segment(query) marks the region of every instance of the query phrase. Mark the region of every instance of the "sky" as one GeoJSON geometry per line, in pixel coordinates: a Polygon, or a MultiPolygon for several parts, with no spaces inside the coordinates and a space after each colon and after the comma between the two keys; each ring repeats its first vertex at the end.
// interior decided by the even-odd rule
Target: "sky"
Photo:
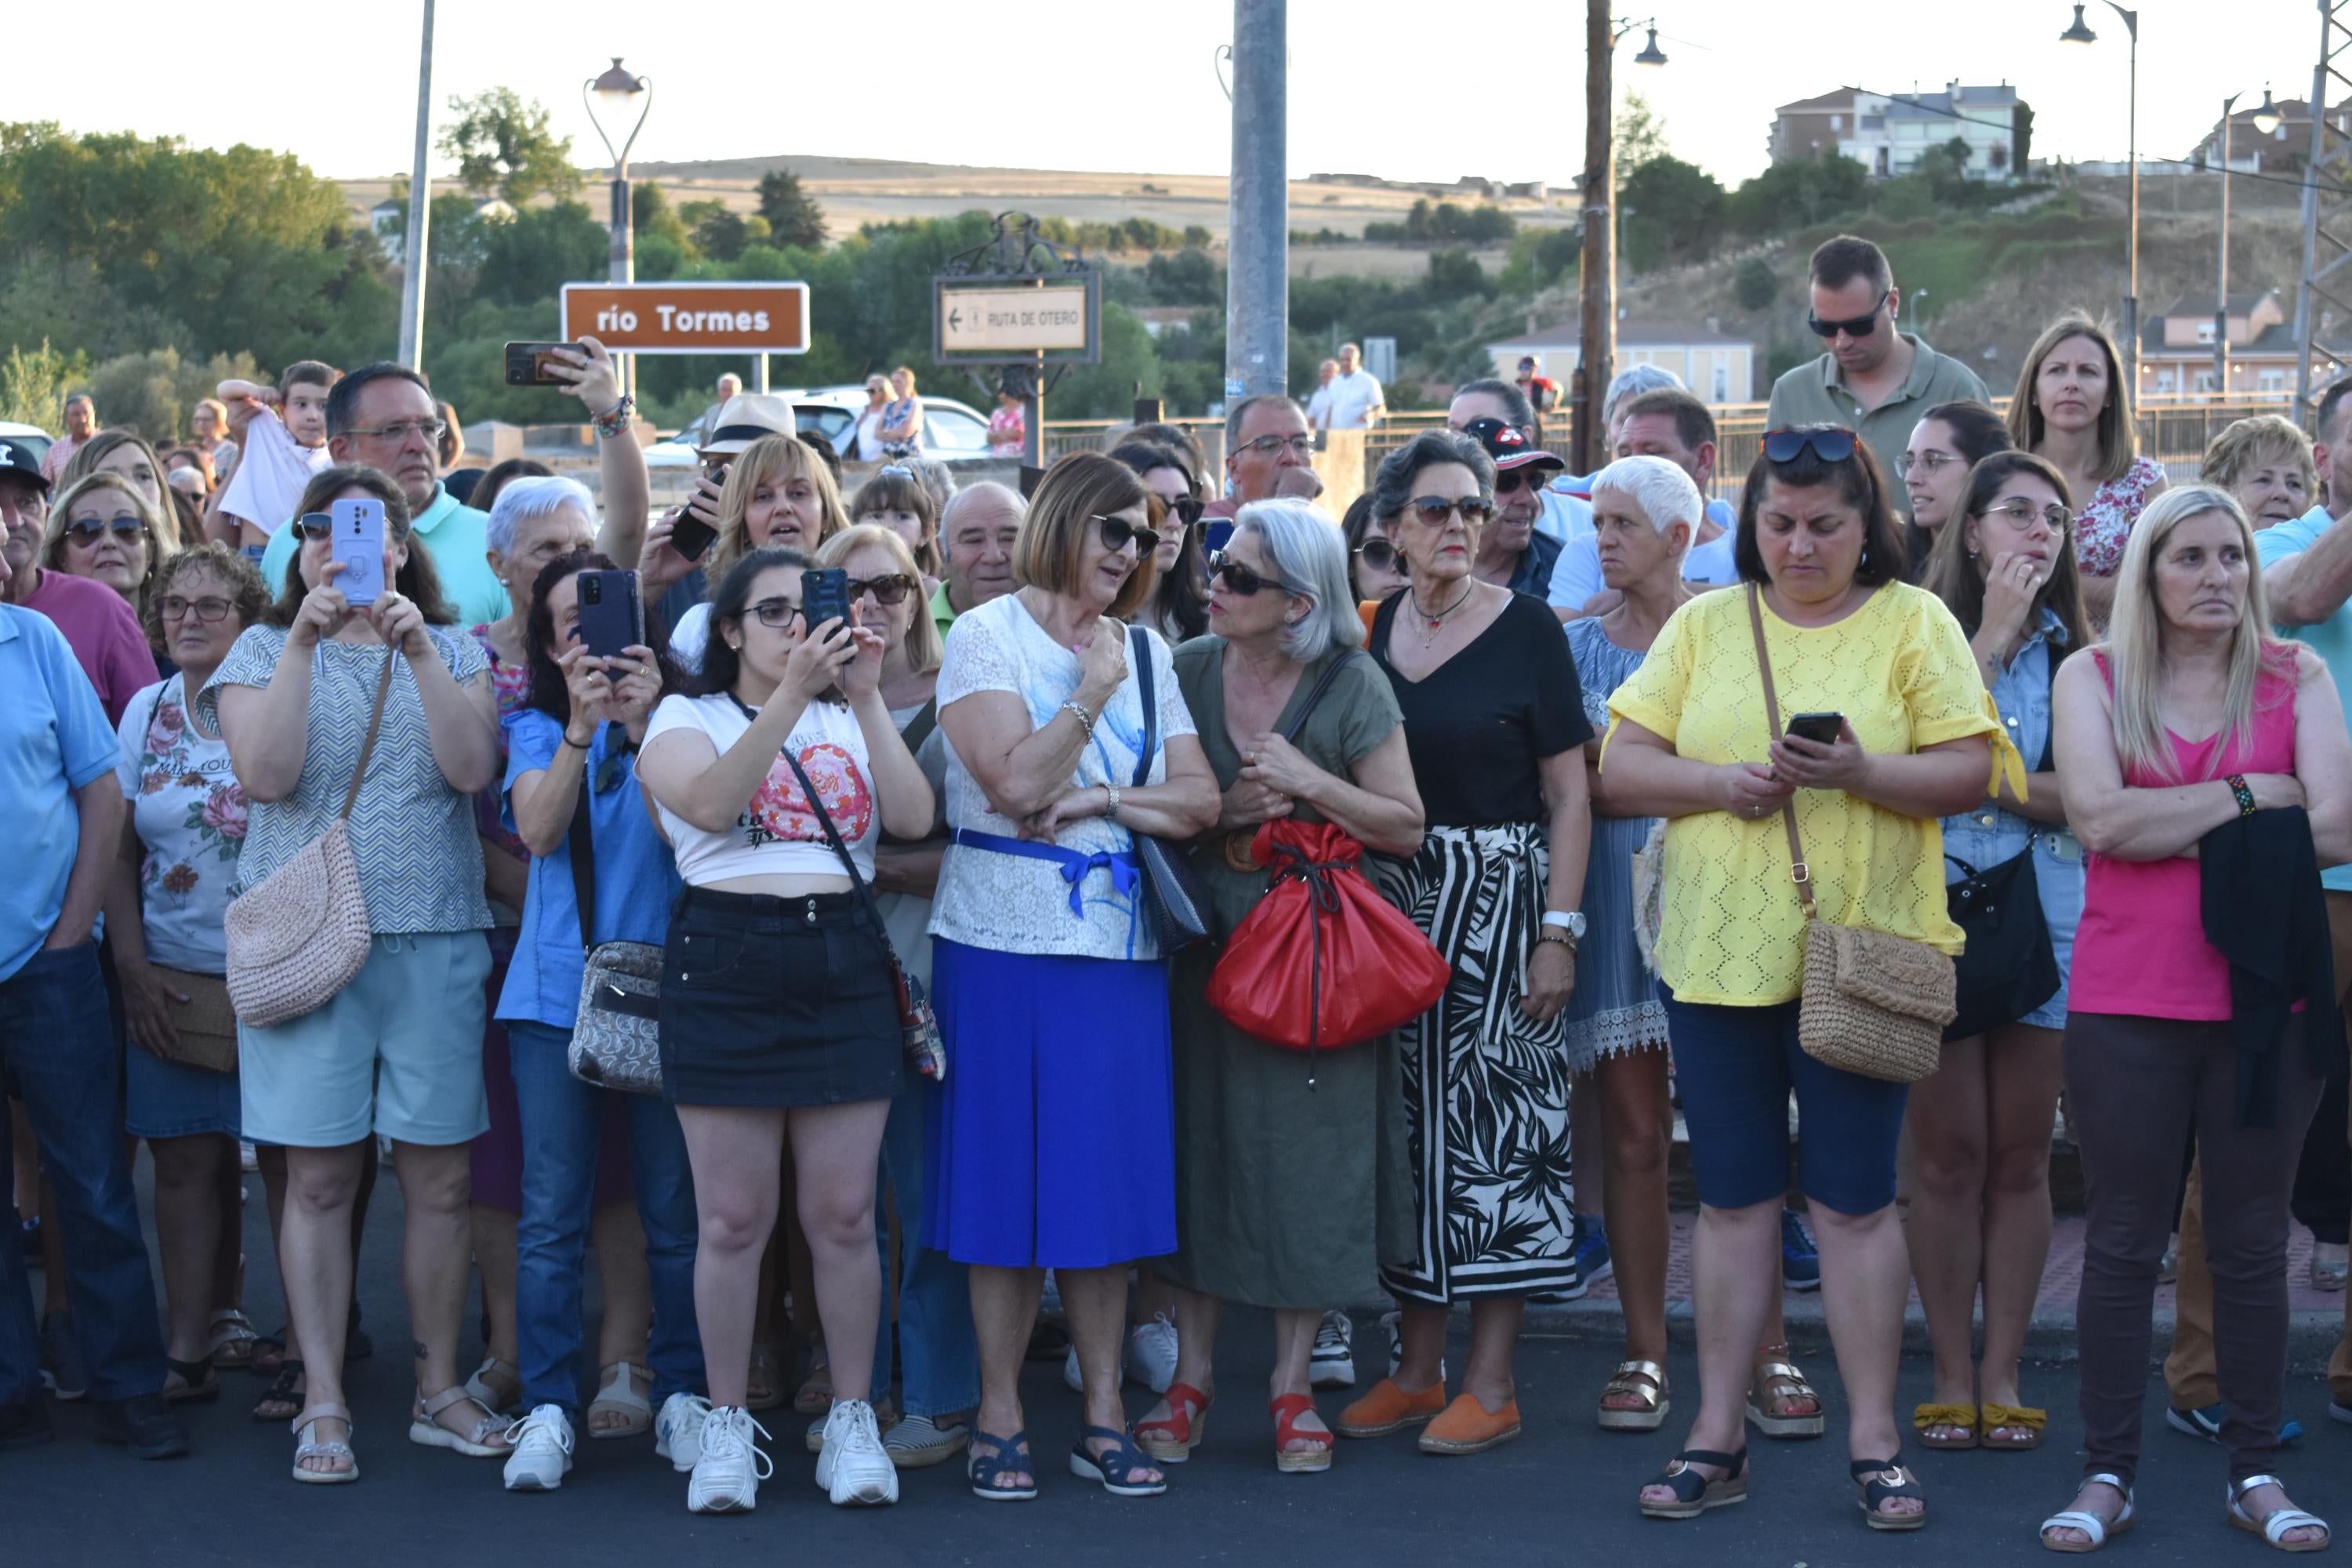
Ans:
{"type": "MultiPolygon", "coordinates": [[[[1213,55],[1231,37],[1232,7],[1222,0],[1065,0],[1051,5],[900,0],[890,5],[650,6],[640,0],[438,0],[434,103],[501,84],[548,106],[584,166],[605,162],[579,91],[616,49],[654,88],[635,161],[804,154],[1135,173],[1216,174],[1227,166],[1230,119],[1213,55]]],[[[1864,0],[1805,20],[1792,6],[1746,0],[1639,0],[1619,20],[1655,14],[1666,66],[1637,68],[1638,27],[1618,47],[1618,92],[1640,91],[1664,119],[1671,150],[1732,184],[1761,169],[1774,107],[1850,85],[1888,93],[2011,81],[2036,111],[2033,153],[2121,160],[2126,148],[2127,54],[2121,18],[2092,0],[2093,46],[2060,43],[2071,0],[1864,0]]],[[[1390,0],[1290,0],[1288,164],[1294,178],[1323,170],[1447,182],[1461,174],[1571,184],[1582,166],[1585,7],[1559,2],[1462,13],[1390,0]]],[[[407,171],[413,149],[421,0],[374,0],[331,12],[333,43],[288,11],[286,23],[223,22],[192,79],[187,51],[145,47],[100,60],[96,47],[12,77],[0,118],[290,151],[327,176],[359,179],[407,171]],[[346,56],[363,17],[379,35],[346,56]]],[[[2226,94],[2307,96],[2319,31],[2311,0],[2232,0],[2221,27],[2210,0],[2140,0],[2140,150],[2183,158],[2212,125],[2226,94]]],[[[185,29],[186,0],[111,0],[105,31],[152,41],[185,29]]]]}

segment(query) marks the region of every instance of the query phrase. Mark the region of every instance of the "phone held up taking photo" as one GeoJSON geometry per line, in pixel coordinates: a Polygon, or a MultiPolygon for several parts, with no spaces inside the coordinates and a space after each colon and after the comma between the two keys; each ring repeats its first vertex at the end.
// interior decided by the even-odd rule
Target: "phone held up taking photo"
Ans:
{"type": "Polygon", "coordinates": [[[644,620],[637,573],[624,569],[584,570],[577,574],[578,637],[589,654],[601,658],[620,658],[629,647],[644,645],[644,620]]]}
{"type": "Polygon", "coordinates": [[[846,570],[838,568],[804,570],[802,578],[803,612],[806,629],[812,636],[829,620],[839,620],[845,627],[850,620],[846,570]]]}
{"type": "Polygon", "coordinates": [[[565,386],[572,384],[554,373],[554,367],[563,366],[565,362],[558,359],[552,351],[561,350],[585,356],[585,348],[578,343],[538,342],[516,342],[505,343],[505,383],[516,386],[565,386]]]}
{"type": "Polygon", "coordinates": [[[354,609],[373,606],[384,589],[385,526],[383,502],[372,498],[336,499],[331,505],[332,558],[343,566],[332,583],[354,609]]]}

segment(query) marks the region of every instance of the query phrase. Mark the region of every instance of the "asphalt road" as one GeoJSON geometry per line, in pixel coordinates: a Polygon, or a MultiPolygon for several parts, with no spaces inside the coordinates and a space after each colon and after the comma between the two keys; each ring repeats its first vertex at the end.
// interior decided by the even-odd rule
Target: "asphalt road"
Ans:
{"type": "MultiPolygon", "coordinates": [[[[1032,1504],[986,1504],[970,1496],[955,1464],[905,1474],[901,1503],[885,1510],[835,1510],[814,1489],[800,1417],[771,1412],[775,1471],[752,1515],[708,1520],[684,1510],[685,1479],[653,1456],[651,1439],[582,1441],[577,1468],[557,1494],[508,1495],[496,1460],[468,1460],[405,1441],[406,1365],[383,1352],[350,1369],[362,1480],[353,1487],[302,1488],[288,1479],[292,1440],[282,1426],[247,1419],[261,1379],[231,1373],[222,1402],[189,1411],[196,1453],[185,1461],[142,1464],[93,1443],[87,1406],[60,1406],[58,1443],[0,1455],[0,1568],[85,1565],[529,1563],[662,1565],[838,1562],[961,1565],[1118,1559],[1143,1563],[1618,1563],[1801,1565],[2045,1563],[2033,1526],[2069,1500],[2079,1472],[2071,1367],[2031,1369],[2025,1394],[2053,1410],[2051,1442],[2034,1453],[1913,1453],[1934,1518],[1917,1535],[1876,1535],[1864,1529],[1844,1474],[1837,1380],[1825,1357],[1809,1363],[1830,1403],[1832,1437],[1790,1445],[1754,1438],[1752,1500],[1685,1523],[1643,1520],[1633,1492],[1675,1450],[1679,1420],[1656,1437],[1600,1432],[1590,1412],[1617,1350],[1598,1338],[1529,1340],[1522,1353],[1519,1400],[1528,1424],[1521,1440],[1484,1457],[1438,1459],[1419,1455],[1409,1436],[1342,1445],[1331,1472],[1284,1477],[1270,1463],[1271,1428],[1257,1397],[1268,1360],[1262,1316],[1237,1311],[1227,1319],[1222,1395],[1205,1444],[1158,1500],[1117,1500],[1067,1474],[1061,1457],[1076,1436],[1076,1408],[1052,1365],[1031,1367],[1028,1415],[1044,1491],[1032,1504]]],[[[2163,1428],[2161,1382],[2151,1377],[2141,1527],[2115,1548],[2137,1565],[2267,1562],[2267,1547],[2222,1521],[2223,1455],[2163,1428]]],[[[2327,1394],[2315,1366],[2296,1370],[2289,1406],[2312,1433],[2284,1468],[2299,1502],[2352,1529],[2352,1429],[2326,1419],[2327,1394]]],[[[377,1344],[407,1341],[397,1282],[397,1184],[384,1182],[363,1262],[362,1292],[377,1344]]],[[[267,1327],[278,1320],[256,1181],[247,1217],[253,1315],[267,1327]]],[[[1903,1400],[1927,1395],[1927,1364],[1906,1362],[1903,1400]]],[[[1677,1344],[1669,1371],[1696,1394],[1688,1343],[1677,1344]]],[[[1369,1376],[1381,1333],[1368,1317],[1358,1323],[1369,1376]]],[[[1151,1402],[1130,1389],[1131,1415],[1151,1402]]]]}

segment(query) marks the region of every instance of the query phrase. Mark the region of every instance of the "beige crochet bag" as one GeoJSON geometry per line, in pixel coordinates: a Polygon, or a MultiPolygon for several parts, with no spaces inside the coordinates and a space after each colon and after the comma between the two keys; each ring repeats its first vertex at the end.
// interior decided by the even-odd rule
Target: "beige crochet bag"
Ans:
{"type": "Polygon", "coordinates": [[[325,1005],[355,976],[367,959],[373,934],[347,826],[379,732],[398,649],[388,648],[366,736],[342,808],[327,830],[231,903],[226,916],[227,989],[238,1021],[251,1027],[268,1027],[300,1017],[325,1005]]]}

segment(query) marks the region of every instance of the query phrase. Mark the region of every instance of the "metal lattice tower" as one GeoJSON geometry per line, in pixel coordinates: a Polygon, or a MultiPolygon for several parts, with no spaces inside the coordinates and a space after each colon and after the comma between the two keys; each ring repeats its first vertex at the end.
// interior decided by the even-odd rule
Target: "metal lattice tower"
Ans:
{"type": "Polygon", "coordinates": [[[2302,193],[2303,262],[2294,331],[2302,349],[2297,383],[2297,408],[2308,413],[2328,385],[2352,372],[2352,136],[2331,123],[2328,104],[2332,88],[2338,110],[2352,105],[2352,0],[2315,0],[2320,20],[2320,40],[2309,99],[2311,131],[2306,174],[2302,193]]]}

